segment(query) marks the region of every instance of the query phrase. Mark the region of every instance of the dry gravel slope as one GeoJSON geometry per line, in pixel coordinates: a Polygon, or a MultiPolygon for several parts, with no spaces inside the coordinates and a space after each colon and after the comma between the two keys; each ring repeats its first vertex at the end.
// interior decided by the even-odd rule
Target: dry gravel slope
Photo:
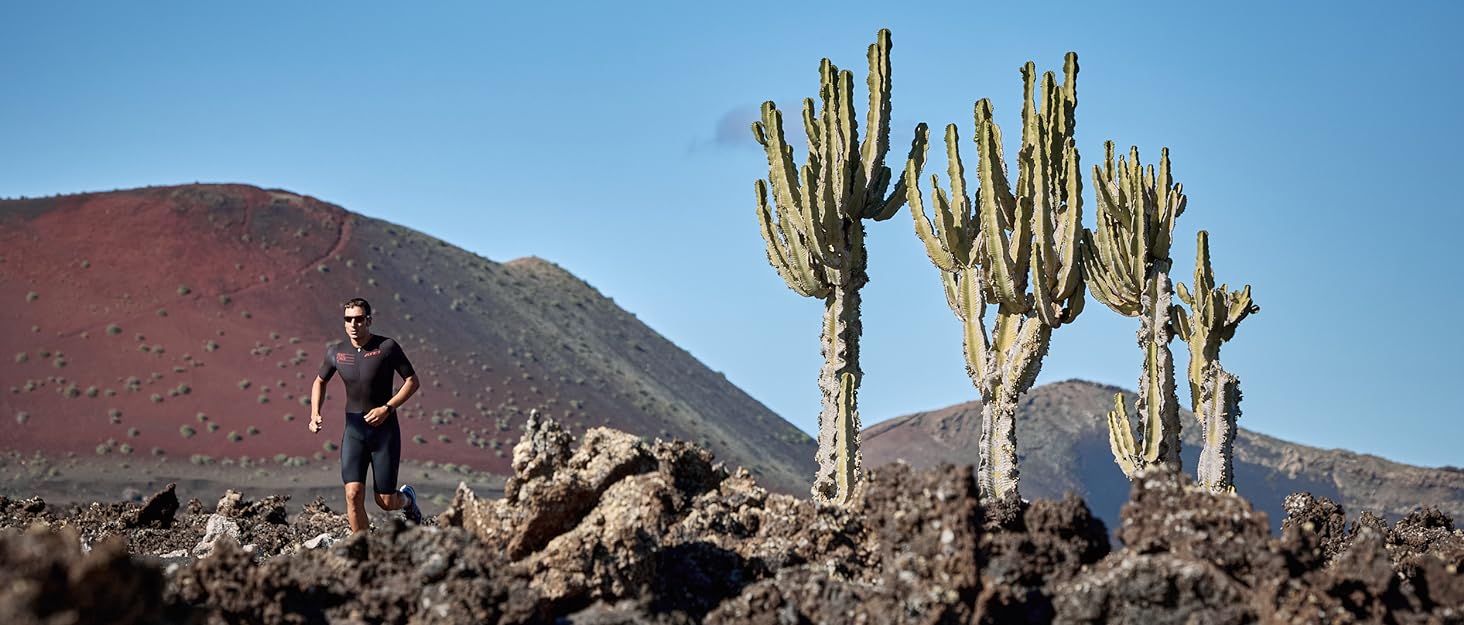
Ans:
{"type": "MultiPolygon", "coordinates": [[[[1285,495],[1303,491],[1342,503],[1350,518],[1366,509],[1396,520],[1421,505],[1434,505],[1455,518],[1464,518],[1464,470],[1416,467],[1353,451],[1319,449],[1258,434],[1241,427],[1236,440],[1236,483],[1239,491],[1270,516],[1273,527],[1279,527],[1285,495]]],[[[1081,495],[1110,528],[1115,528],[1120,505],[1128,499],[1130,486],[1111,457],[1105,418],[1118,388],[1081,381],[1066,381],[1037,387],[1022,397],[1017,418],[1022,494],[1030,498],[1059,498],[1070,491],[1081,495]]],[[[978,400],[937,410],[907,415],[882,422],[864,430],[864,457],[869,468],[902,459],[919,468],[940,463],[975,464],[978,458],[981,406],[978,400]]],[[[1192,414],[1182,410],[1184,466],[1192,475],[1201,445],[1192,414]]],[[[1134,394],[1125,391],[1131,404],[1134,394]]]]}
{"type": "MultiPolygon", "coordinates": [[[[529,411],[536,409],[561,421],[575,434],[603,424],[641,435],[696,441],[731,466],[744,465],[774,490],[806,495],[813,468],[813,440],[557,264],[533,257],[498,263],[424,234],[295,193],[238,185],[186,185],[0,202],[0,292],[12,294],[0,311],[0,342],[8,347],[0,412],[8,421],[0,449],[95,455],[125,464],[153,454],[170,462],[271,462],[283,455],[307,463],[334,462],[330,444],[340,429],[316,437],[306,434],[307,395],[326,342],[341,339],[338,303],[359,294],[376,304],[376,332],[400,340],[427,385],[403,412],[408,457],[509,474],[509,452],[529,411]]],[[[325,413],[340,409],[339,382],[325,413]]]]}

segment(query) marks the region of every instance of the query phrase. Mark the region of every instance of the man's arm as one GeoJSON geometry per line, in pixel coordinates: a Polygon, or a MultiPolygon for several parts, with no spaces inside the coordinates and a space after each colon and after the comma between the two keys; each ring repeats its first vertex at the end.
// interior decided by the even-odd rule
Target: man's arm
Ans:
{"type": "Polygon", "coordinates": [[[387,407],[393,410],[397,409],[407,401],[418,389],[420,385],[416,375],[412,375],[405,378],[403,385],[398,391],[387,403],[387,407]]]}
{"type": "Polygon", "coordinates": [[[376,426],[384,422],[395,409],[405,403],[418,389],[420,385],[415,374],[405,378],[403,386],[389,399],[385,405],[372,409],[363,417],[367,424],[376,426]]]}
{"type": "Polygon", "coordinates": [[[320,410],[324,400],[326,381],[318,376],[313,382],[310,401],[311,405],[311,416],[309,426],[310,432],[317,432],[321,430],[323,421],[320,410]]]}

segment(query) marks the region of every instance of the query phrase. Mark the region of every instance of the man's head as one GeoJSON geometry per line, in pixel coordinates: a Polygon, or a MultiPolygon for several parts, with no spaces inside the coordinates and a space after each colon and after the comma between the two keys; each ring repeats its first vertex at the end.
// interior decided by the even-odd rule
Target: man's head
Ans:
{"type": "Polygon", "coordinates": [[[371,323],[371,306],[367,300],[360,298],[353,298],[343,303],[343,313],[345,329],[349,337],[354,341],[359,342],[370,338],[371,334],[369,330],[371,323]]]}

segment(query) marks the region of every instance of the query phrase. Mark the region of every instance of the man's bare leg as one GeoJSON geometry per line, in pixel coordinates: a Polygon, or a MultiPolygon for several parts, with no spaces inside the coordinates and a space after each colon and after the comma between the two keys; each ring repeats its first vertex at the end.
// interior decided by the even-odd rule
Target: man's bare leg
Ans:
{"type": "Polygon", "coordinates": [[[366,531],[369,527],[365,506],[364,483],[360,482],[349,482],[344,485],[347,505],[347,512],[348,522],[353,533],[366,531]]]}
{"type": "Polygon", "coordinates": [[[388,494],[376,493],[374,495],[375,501],[382,510],[390,511],[399,510],[403,508],[407,505],[408,501],[406,496],[399,492],[393,492],[388,494]]]}

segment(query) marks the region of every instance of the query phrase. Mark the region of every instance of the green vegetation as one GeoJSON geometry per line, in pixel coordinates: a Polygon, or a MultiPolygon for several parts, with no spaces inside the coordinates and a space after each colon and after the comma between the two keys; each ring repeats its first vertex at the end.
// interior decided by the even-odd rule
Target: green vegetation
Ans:
{"type": "MultiPolygon", "coordinates": [[[[1190,346],[1190,400],[1204,433],[1198,481],[1215,492],[1233,489],[1233,439],[1240,398],[1237,379],[1219,365],[1219,348],[1245,317],[1258,311],[1247,286],[1235,292],[1214,284],[1206,232],[1199,232],[1194,292],[1179,284],[1179,297],[1190,309],[1172,304],[1169,249],[1175,223],[1187,200],[1170,176],[1167,148],[1157,171],[1140,163],[1137,148],[1115,162],[1112,142],[1105,143],[1105,163],[1092,169],[1099,214],[1096,232],[1082,227],[1082,175],[1075,138],[1077,56],[1066,55],[1061,83],[1052,71],[1039,76],[1032,62],[1023,65],[1022,131],[1013,185],[990,99],[975,105],[976,172],[979,184],[969,196],[956,125],[945,127],[949,190],[931,175],[934,221],[927,217],[919,183],[928,150],[928,127],[918,124],[904,172],[887,197],[892,174],[882,161],[888,148],[890,38],[885,30],[869,48],[867,137],[860,141],[852,105],[852,75],[822,60],[819,112],[811,98],[804,101],[803,125],[808,135],[808,164],[798,167],[784,136],[781,113],[768,101],[752,131],[768,158],[769,176],[755,183],[758,217],[769,261],[792,291],[824,300],[822,392],[814,499],[842,504],[858,489],[861,476],[856,395],[862,376],[858,363],[859,289],[868,280],[863,221],[887,219],[909,202],[916,234],[939,273],[946,300],[963,326],[966,369],[982,397],[982,426],[977,481],[984,501],[1019,498],[1015,418],[1017,401],[1034,383],[1056,328],[1075,321],[1084,308],[1086,289],[1118,314],[1140,318],[1139,343],[1145,354],[1136,409],[1141,429],[1134,435],[1121,393],[1109,417],[1111,451],[1129,478],[1150,467],[1179,471],[1179,422],[1170,342],[1177,334],[1190,346]]],[[[801,433],[774,433],[780,441],[798,442],[801,433]]],[[[497,409],[517,412],[512,395],[497,409]]],[[[483,447],[474,431],[467,443],[483,447]]],[[[434,428],[449,421],[433,416],[434,428]]]]}
{"type": "MultiPolygon", "coordinates": [[[[963,325],[967,371],[982,397],[982,430],[977,478],[983,499],[1019,498],[1015,419],[1017,400],[1035,381],[1055,329],[1074,320],[1083,309],[1084,295],[1080,253],[1081,187],[1074,136],[1075,124],[1077,57],[1071,52],[1065,58],[1063,82],[1059,86],[1052,71],[1042,75],[1041,102],[1036,95],[1038,77],[1033,62],[1022,67],[1024,87],[1021,146],[1017,160],[1018,178],[1015,190],[1009,182],[1000,131],[989,99],[978,100],[975,107],[975,136],[979,185],[974,198],[967,197],[964,165],[959,154],[956,125],[945,127],[950,192],[946,194],[932,175],[936,221],[934,229],[925,217],[918,181],[924,162],[923,150],[908,161],[905,176],[914,181],[908,188],[915,230],[940,273],[948,305],[963,325]],[[988,335],[984,318],[988,306],[996,306],[994,326],[988,335]]],[[[927,131],[923,124],[915,130],[921,144],[927,131]]]]}
{"type": "Polygon", "coordinates": [[[122,328],[115,324],[109,324],[106,328],[105,332],[109,335],[114,336],[121,334],[122,328]]]}
{"type": "Polygon", "coordinates": [[[177,289],[177,294],[181,296],[187,295],[191,293],[191,288],[185,285],[180,285],[177,289]]]}
{"type": "Polygon", "coordinates": [[[1084,231],[1086,247],[1085,268],[1096,298],[1118,314],[1140,318],[1139,345],[1145,351],[1136,407],[1141,428],[1136,437],[1130,430],[1128,413],[1121,393],[1115,396],[1115,409],[1108,414],[1111,449],[1123,472],[1131,479],[1147,467],[1161,465],[1171,470],[1180,469],[1180,430],[1172,354],[1168,346],[1175,333],[1171,322],[1172,288],[1168,273],[1172,263],[1169,253],[1175,223],[1186,207],[1187,199],[1181,186],[1173,183],[1167,149],[1162,152],[1157,178],[1151,165],[1146,175],[1136,148],[1131,149],[1128,159],[1113,160],[1113,142],[1106,142],[1104,166],[1094,168],[1094,181],[1098,204],[1098,231],[1084,231]]]}
{"type": "Polygon", "coordinates": [[[1197,232],[1197,255],[1193,292],[1181,282],[1178,286],[1179,299],[1191,309],[1187,313],[1184,306],[1174,306],[1175,326],[1179,337],[1188,344],[1190,356],[1189,379],[1193,412],[1199,422],[1204,442],[1197,468],[1197,480],[1203,486],[1217,493],[1234,490],[1233,444],[1241,397],[1238,377],[1223,369],[1219,360],[1219,351],[1222,344],[1232,338],[1240,321],[1261,309],[1252,302],[1249,284],[1237,291],[1229,291],[1224,283],[1216,287],[1211,265],[1207,231],[1197,232]]]}
{"type": "Polygon", "coordinates": [[[33,302],[39,299],[39,295],[36,291],[31,291],[26,293],[26,300],[28,303],[33,302]]]}
{"type": "Polygon", "coordinates": [[[180,426],[179,431],[182,437],[186,439],[192,438],[196,434],[196,430],[192,427],[187,424],[180,426]]]}
{"type": "Polygon", "coordinates": [[[883,163],[889,144],[891,40],[889,30],[881,30],[867,51],[869,101],[864,128],[868,132],[861,143],[855,119],[852,72],[839,69],[826,58],[820,62],[820,110],[816,113],[813,99],[804,99],[803,118],[809,146],[808,163],[799,168],[794,162],[793,149],[785,139],[782,113],[771,100],[762,104],[761,119],[752,126],[755,139],[764,149],[768,164],[768,181],[756,180],[757,213],[769,261],[793,292],[824,301],[821,345],[825,361],[818,379],[823,398],[819,421],[818,467],[812,494],[817,501],[841,503],[848,501],[862,481],[857,392],[863,374],[859,366],[860,290],[868,280],[864,221],[887,221],[906,201],[904,176],[890,190],[891,170],[883,163]],[[772,208],[769,204],[769,185],[772,191],[772,208]]]}

